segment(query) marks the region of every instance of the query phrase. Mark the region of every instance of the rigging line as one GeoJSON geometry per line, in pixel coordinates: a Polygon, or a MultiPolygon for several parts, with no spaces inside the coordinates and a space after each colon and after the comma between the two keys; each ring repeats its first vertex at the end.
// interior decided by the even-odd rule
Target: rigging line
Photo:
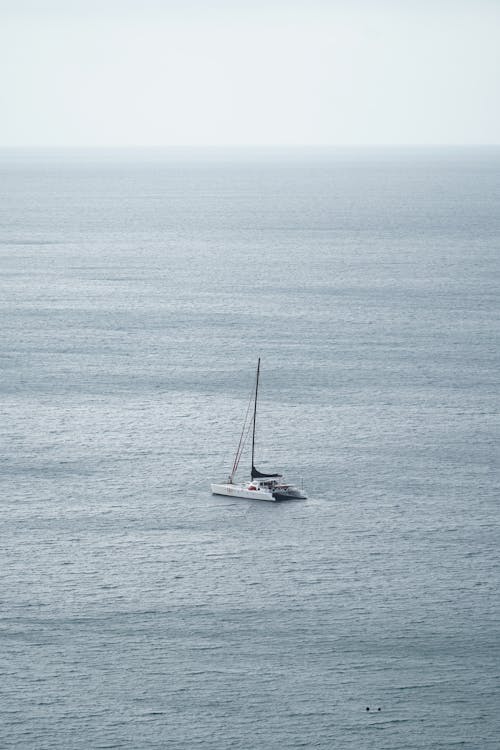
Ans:
{"type": "Polygon", "coordinates": [[[244,434],[247,427],[247,422],[252,402],[253,392],[253,388],[250,395],[250,396],[242,429],[238,445],[233,463],[231,474],[231,478],[233,477],[237,469],[241,455],[244,445],[244,434]]]}
{"type": "Polygon", "coordinates": [[[248,436],[250,430],[251,422],[249,424],[244,426],[244,430],[240,438],[240,444],[235,457],[231,474],[231,478],[233,477],[237,470],[248,436]]]}
{"type": "Polygon", "coordinates": [[[250,421],[246,427],[246,432],[242,442],[241,448],[238,455],[236,460],[235,463],[234,473],[236,472],[245,446],[247,442],[250,432],[252,426],[252,422],[250,421]]]}

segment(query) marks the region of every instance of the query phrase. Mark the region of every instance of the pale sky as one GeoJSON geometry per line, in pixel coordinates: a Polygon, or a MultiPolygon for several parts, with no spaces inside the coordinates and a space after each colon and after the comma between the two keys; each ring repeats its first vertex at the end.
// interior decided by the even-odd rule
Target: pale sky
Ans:
{"type": "Polygon", "coordinates": [[[0,147],[21,146],[317,145],[500,144],[500,0],[232,0],[0,0],[0,147]]]}

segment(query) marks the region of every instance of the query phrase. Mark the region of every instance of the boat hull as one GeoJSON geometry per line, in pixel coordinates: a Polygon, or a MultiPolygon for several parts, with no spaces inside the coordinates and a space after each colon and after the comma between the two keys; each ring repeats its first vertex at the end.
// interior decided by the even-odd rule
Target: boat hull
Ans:
{"type": "Polygon", "coordinates": [[[291,487],[283,490],[277,489],[273,491],[273,495],[276,500],[299,499],[307,499],[307,495],[305,495],[303,491],[298,489],[295,487],[291,487]]]}
{"type": "Polygon", "coordinates": [[[242,486],[231,484],[211,484],[211,488],[212,494],[222,495],[253,500],[262,500],[275,503],[276,499],[271,492],[260,489],[250,490],[242,486]]]}

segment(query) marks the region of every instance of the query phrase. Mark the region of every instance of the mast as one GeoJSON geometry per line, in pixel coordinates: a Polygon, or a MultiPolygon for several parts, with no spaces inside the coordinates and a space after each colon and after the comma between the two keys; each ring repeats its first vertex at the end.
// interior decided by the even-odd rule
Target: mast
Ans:
{"type": "Polygon", "coordinates": [[[255,438],[256,420],[257,402],[259,381],[260,367],[260,356],[258,359],[256,378],[255,394],[254,405],[253,420],[252,441],[251,468],[252,477],[253,479],[254,465],[254,458],[255,438]]]}

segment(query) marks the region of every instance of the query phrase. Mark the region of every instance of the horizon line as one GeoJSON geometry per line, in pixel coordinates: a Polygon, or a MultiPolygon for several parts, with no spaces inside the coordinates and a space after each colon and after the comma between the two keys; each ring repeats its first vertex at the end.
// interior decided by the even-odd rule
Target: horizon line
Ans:
{"type": "Polygon", "coordinates": [[[286,144],[277,144],[273,143],[263,144],[244,143],[234,144],[147,144],[18,144],[0,144],[0,151],[21,150],[78,150],[104,150],[142,150],[148,149],[153,150],[167,149],[171,150],[180,149],[264,149],[315,149],[390,148],[499,148],[500,143],[441,143],[330,143],[312,144],[308,143],[286,144]]]}

